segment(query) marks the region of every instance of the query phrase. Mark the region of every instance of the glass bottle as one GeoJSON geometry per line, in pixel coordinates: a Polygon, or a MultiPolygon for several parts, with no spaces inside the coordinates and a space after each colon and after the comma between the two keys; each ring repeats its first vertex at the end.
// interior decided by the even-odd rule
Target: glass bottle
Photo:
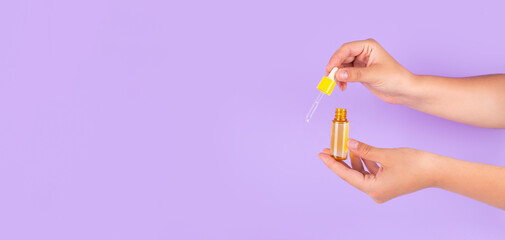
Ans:
{"type": "Polygon", "coordinates": [[[336,111],[335,118],[332,122],[331,139],[331,143],[330,154],[337,160],[343,160],[347,159],[348,148],[347,147],[348,134],[349,124],[346,117],[346,109],[337,108],[336,111]]]}

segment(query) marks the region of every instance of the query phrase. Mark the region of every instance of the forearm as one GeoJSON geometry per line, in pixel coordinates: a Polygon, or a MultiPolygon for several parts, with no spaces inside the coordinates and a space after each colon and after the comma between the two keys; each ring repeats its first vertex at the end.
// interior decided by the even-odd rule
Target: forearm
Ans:
{"type": "Polygon", "coordinates": [[[505,167],[496,166],[459,160],[451,158],[433,154],[432,157],[437,166],[434,172],[435,186],[445,190],[460,194],[505,210],[505,167]]]}
{"type": "Polygon", "coordinates": [[[494,128],[505,128],[505,74],[480,76],[465,78],[452,78],[433,76],[418,76],[414,75],[408,96],[403,99],[401,104],[426,113],[448,119],[454,121],[481,127],[494,128]]]}

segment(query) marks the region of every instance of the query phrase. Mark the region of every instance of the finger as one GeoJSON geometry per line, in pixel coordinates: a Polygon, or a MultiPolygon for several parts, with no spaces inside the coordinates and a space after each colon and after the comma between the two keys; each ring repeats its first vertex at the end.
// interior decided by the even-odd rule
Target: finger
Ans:
{"type": "Polygon", "coordinates": [[[344,63],[345,63],[347,59],[347,63],[354,61],[354,58],[363,52],[368,43],[365,39],[364,41],[358,41],[346,43],[341,46],[333,55],[330,59],[328,64],[327,65],[326,70],[328,74],[334,67],[339,67],[344,63]]]}
{"type": "Polygon", "coordinates": [[[345,91],[347,88],[347,83],[343,82],[342,85],[342,91],[345,91]]]}
{"type": "Polygon", "coordinates": [[[341,91],[344,91],[344,82],[337,82],[339,87],[341,91]]]}
{"type": "Polygon", "coordinates": [[[350,56],[352,57],[349,57],[344,60],[341,65],[344,66],[347,64],[348,65],[354,66],[353,65],[352,63],[355,61],[356,57],[354,56],[350,56]]]}
{"type": "Polygon", "coordinates": [[[357,171],[352,169],[346,164],[342,161],[338,161],[333,158],[333,157],[329,155],[324,153],[320,153],[318,156],[325,164],[328,168],[329,168],[336,174],[344,180],[353,186],[359,189],[363,189],[364,183],[364,175],[361,173],[357,171]]]}
{"type": "Polygon", "coordinates": [[[374,74],[373,73],[373,67],[346,67],[344,68],[340,68],[335,75],[335,79],[342,82],[359,82],[370,83],[373,79],[374,74]]]}
{"type": "Polygon", "coordinates": [[[343,165],[348,168],[351,168],[348,164],[343,161],[336,160],[331,154],[329,150],[330,149],[325,149],[323,150],[328,150],[328,153],[323,152],[318,155],[318,157],[323,154],[327,155],[334,160],[341,163],[343,165]]]}
{"type": "MultiPolygon", "coordinates": [[[[323,153],[324,153],[331,156],[331,150],[329,148],[325,148],[324,150],[323,148],[323,153]]],[[[342,162],[344,165],[350,168],[345,162],[342,162]]]]}
{"type": "Polygon", "coordinates": [[[347,143],[348,149],[362,159],[365,159],[369,161],[377,162],[383,164],[387,161],[386,160],[384,152],[385,149],[376,148],[364,143],[358,141],[353,139],[349,139],[347,143]]]}
{"type": "Polygon", "coordinates": [[[352,168],[364,174],[366,173],[366,172],[363,166],[361,159],[357,156],[354,153],[350,152],[351,164],[352,168]]]}
{"type": "Polygon", "coordinates": [[[364,159],[362,159],[365,164],[365,165],[370,173],[375,174],[378,172],[379,168],[378,164],[375,162],[364,159]]]}

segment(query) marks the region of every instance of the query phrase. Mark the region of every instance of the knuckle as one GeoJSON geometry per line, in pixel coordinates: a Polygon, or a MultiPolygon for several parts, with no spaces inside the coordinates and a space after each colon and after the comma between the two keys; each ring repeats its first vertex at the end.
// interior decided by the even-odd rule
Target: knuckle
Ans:
{"type": "Polygon", "coordinates": [[[367,38],[369,39],[365,40],[371,43],[377,43],[377,41],[376,40],[372,38],[367,38]]]}
{"type": "Polygon", "coordinates": [[[340,51],[345,52],[349,51],[349,50],[351,47],[353,43],[354,42],[345,42],[347,43],[342,44],[340,48],[339,49],[340,51]]]}

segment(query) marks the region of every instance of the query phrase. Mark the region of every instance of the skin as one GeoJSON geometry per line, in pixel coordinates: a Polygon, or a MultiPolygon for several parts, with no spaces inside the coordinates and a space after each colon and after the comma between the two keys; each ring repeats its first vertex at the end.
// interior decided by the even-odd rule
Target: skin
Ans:
{"type": "MultiPolygon", "coordinates": [[[[397,62],[373,39],[347,43],[337,50],[328,63],[326,70],[328,74],[334,66],[339,67],[335,77],[342,91],[346,89],[348,82],[360,82],[376,96],[388,103],[404,105],[423,112],[458,122],[486,128],[505,128],[505,75],[501,74],[461,78],[451,78],[432,76],[422,76],[413,74],[404,68],[397,62]]],[[[496,166],[464,161],[410,148],[398,148],[390,149],[378,148],[350,139],[347,144],[350,151],[351,167],[344,162],[335,160],[329,153],[329,149],[325,149],[318,156],[333,172],[358,189],[366,193],[377,203],[383,203],[396,197],[430,187],[435,187],[466,196],[505,210],[505,171],[505,167],[496,166]]]]}
{"type": "Polygon", "coordinates": [[[392,149],[376,148],[350,138],[347,144],[350,151],[351,167],[343,161],[335,160],[329,153],[329,149],[325,149],[318,156],[325,164],[330,169],[348,183],[367,194],[377,203],[383,203],[396,197],[430,187],[435,187],[466,196],[499,208],[505,209],[505,171],[505,167],[496,166],[459,160],[419,150],[408,148],[396,148],[392,149]],[[364,169],[365,165],[368,171],[364,169]]]}
{"type": "Polygon", "coordinates": [[[376,96],[385,102],[404,105],[420,111],[454,121],[485,128],[505,128],[505,74],[500,74],[460,78],[414,75],[402,66],[392,57],[373,39],[347,43],[337,50],[331,58],[326,68],[327,74],[335,67],[340,67],[335,76],[341,90],[346,90],[348,82],[360,82],[376,96]]]}

